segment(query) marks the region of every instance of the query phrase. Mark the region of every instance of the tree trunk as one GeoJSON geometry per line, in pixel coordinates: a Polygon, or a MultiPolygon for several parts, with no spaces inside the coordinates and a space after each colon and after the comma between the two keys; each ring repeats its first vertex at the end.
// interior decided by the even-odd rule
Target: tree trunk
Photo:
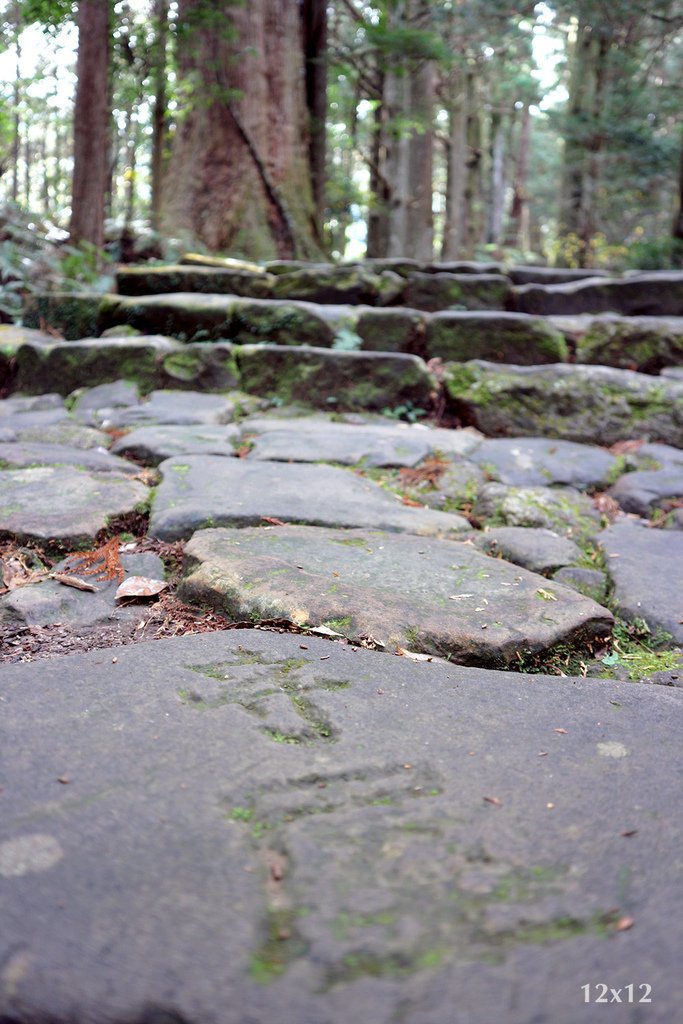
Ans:
{"type": "Polygon", "coordinates": [[[505,198],[505,123],[501,111],[492,111],[490,125],[490,177],[489,198],[487,210],[486,243],[492,245],[500,245],[502,238],[505,198]]]}
{"type": "Polygon", "coordinates": [[[151,191],[151,203],[150,216],[152,229],[157,232],[160,228],[162,203],[162,187],[165,158],[167,99],[166,91],[168,22],[169,12],[169,0],[155,0],[153,13],[155,33],[153,56],[154,103],[152,117],[151,191]]]}
{"type": "Polygon", "coordinates": [[[253,258],[321,258],[322,252],[316,237],[304,88],[304,52],[298,0],[252,0],[244,6],[228,2],[208,5],[202,0],[179,0],[179,22],[185,33],[179,52],[179,80],[201,82],[177,126],[165,185],[163,227],[173,235],[198,240],[211,251],[229,251],[253,258]]]}
{"type": "Polygon", "coordinates": [[[513,247],[522,252],[529,252],[531,248],[528,186],[529,166],[529,158],[531,143],[531,117],[529,104],[525,103],[523,108],[513,186],[513,195],[509,217],[510,223],[508,235],[508,243],[513,247]]]}
{"type": "Polygon", "coordinates": [[[565,134],[565,170],[562,189],[562,206],[560,220],[560,235],[576,235],[579,241],[579,266],[585,266],[589,256],[589,243],[595,231],[594,201],[600,173],[600,152],[604,143],[600,120],[604,110],[608,87],[608,56],[611,44],[610,36],[588,25],[580,24],[578,30],[572,61],[567,128],[565,134]]]}
{"type": "Polygon", "coordinates": [[[681,148],[678,183],[678,195],[677,200],[678,206],[672,230],[672,234],[674,238],[683,241],[683,135],[681,141],[681,148]]]}
{"type": "MultiPolygon", "coordinates": [[[[389,229],[390,211],[389,213],[390,193],[387,177],[387,136],[386,132],[387,110],[385,103],[380,101],[374,109],[374,131],[372,139],[370,177],[370,204],[368,216],[367,251],[367,258],[385,258],[388,254],[389,229]]],[[[380,70],[380,85],[382,98],[385,90],[385,74],[380,70]]]]}
{"type": "Polygon", "coordinates": [[[306,102],[309,118],[309,151],[311,182],[315,213],[315,222],[318,238],[322,240],[325,205],[326,166],[327,65],[327,0],[303,0],[302,12],[304,32],[306,102]]]}
{"type": "Polygon", "coordinates": [[[77,17],[79,37],[77,65],[77,82],[74,115],[74,160],[70,238],[72,245],[84,241],[100,249],[104,240],[104,212],[108,179],[109,105],[109,41],[110,37],[109,14],[110,7],[109,0],[80,0],[77,17]]]}
{"type": "Polygon", "coordinates": [[[16,74],[13,92],[13,103],[14,107],[13,120],[12,149],[11,153],[12,165],[12,177],[11,198],[14,203],[18,202],[19,191],[19,166],[21,143],[21,127],[20,112],[21,90],[21,46],[18,38],[19,26],[17,22],[17,38],[15,43],[16,51],[16,74]]]}
{"type": "Polygon", "coordinates": [[[462,72],[458,72],[451,84],[451,98],[449,108],[449,132],[447,152],[446,212],[441,257],[445,261],[458,259],[462,254],[463,240],[463,207],[467,174],[467,120],[466,97],[462,72]]]}
{"type": "Polygon", "coordinates": [[[477,94],[477,82],[474,72],[470,71],[467,76],[467,123],[466,127],[467,147],[467,175],[463,200],[463,255],[471,259],[475,254],[475,248],[481,238],[480,218],[481,214],[482,137],[479,98],[477,94]]]}
{"type": "MultiPolygon", "coordinates": [[[[432,60],[407,60],[406,66],[387,70],[385,96],[390,123],[390,142],[386,168],[391,197],[388,254],[392,257],[406,256],[429,261],[433,255],[433,225],[432,204],[433,150],[434,69],[432,60]],[[405,121],[412,126],[406,130],[405,121]]],[[[396,3],[390,24],[422,27],[423,23],[429,24],[430,4],[425,0],[407,0],[404,4],[396,3]]]]}

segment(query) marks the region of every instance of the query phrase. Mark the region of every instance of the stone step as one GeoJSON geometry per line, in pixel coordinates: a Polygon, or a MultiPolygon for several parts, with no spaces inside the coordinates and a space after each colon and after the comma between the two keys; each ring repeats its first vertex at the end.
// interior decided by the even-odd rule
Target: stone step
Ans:
{"type": "Polygon", "coordinates": [[[662,442],[679,448],[683,447],[683,382],[663,377],[655,377],[626,370],[598,366],[558,364],[546,366],[500,366],[489,362],[474,361],[466,363],[447,364],[445,370],[446,387],[454,409],[464,422],[472,425],[486,434],[509,436],[542,435],[592,444],[612,444],[620,440],[636,438],[662,442]]]}
{"type": "Polygon", "coordinates": [[[620,279],[593,278],[565,284],[549,285],[530,284],[517,287],[514,292],[513,307],[519,311],[537,315],[573,315],[586,313],[595,314],[607,312],[631,316],[683,316],[683,272],[654,272],[633,274],[620,279]]]}

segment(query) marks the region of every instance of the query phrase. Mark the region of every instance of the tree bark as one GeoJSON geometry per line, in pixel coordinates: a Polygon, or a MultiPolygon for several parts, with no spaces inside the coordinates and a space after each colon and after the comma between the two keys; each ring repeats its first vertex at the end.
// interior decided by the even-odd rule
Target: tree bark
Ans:
{"type": "Polygon", "coordinates": [[[322,241],[325,204],[326,166],[327,67],[327,0],[303,0],[302,11],[304,34],[306,101],[309,124],[309,154],[312,190],[315,213],[315,222],[318,238],[322,241]]]}
{"type": "Polygon", "coordinates": [[[182,83],[198,83],[189,108],[180,112],[164,187],[163,226],[171,235],[197,240],[212,251],[231,251],[254,259],[287,258],[321,258],[322,252],[316,236],[304,87],[304,52],[298,0],[250,0],[249,5],[216,4],[201,0],[179,0],[179,21],[183,36],[179,50],[179,76],[182,83]]]}
{"type": "Polygon", "coordinates": [[[503,114],[499,111],[493,111],[490,120],[490,178],[489,197],[487,209],[486,243],[493,245],[501,245],[505,203],[505,124],[503,114]]]}
{"type": "Polygon", "coordinates": [[[531,248],[529,198],[528,186],[529,166],[529,159],[531,144],[531,117],[529,104],[525,103],[522,112],[522,118],[517,153],[513,186],[513,194],[509,218],[509,226],[508,241],[511,246],[522,252],[529,252],[531,248]]]}
{"type": "Polygon", "coordinates": [[[672,234],[673,238],[683,241],[683,135],[681,141],[681,150],[679,170],[678,189],[678,195],[677,200],[678,206],[672,230],[672,234]]]}
{"type": "Polygon", "coordinates": [[[463,207],[467,174],[467,120],[466,97],[462,71],[458,70],[451,82],[451,94],[449,106],[449,133],[447,149],[447,174],[445,224],[441,253],[441,258],[445,261],[458,259],[462,254],[463,242],[463,207]]]}
{"type": "Polygon", "coordinates": [[[74,160],[70,238],[72,244],[87,242],[98,248],[102,247],[104,240],[104,216],[108,177],[109,121],[110,115],[109,92],[109,47],[110,43],[109,0],[80,0],[77,16],[79,38],[77,64],[77,83],[74,114],[74,160]]]}
{"type": "MultiPolygon", "coordinates": [[[[380,101],[374,109],[374,131],[372,139],[370,175],[370,203],[368,215],[367,250],[367,258],[385,258],[388,254],[389,228],[390,213],[389,206],[391,197],[387,177],[387,141],[386,132],[387,110],[385,103],[380,101]]],[[[385,73],[380,69],[380,85],[382,98],[384,97],[385,85],[385,73]]]]}
{"type": "Polygon", "coordinates": [[[12,164],[12,177],[11,198],[14,203],[18,202],[19,188],[19,166],[21,143],[21,126],[20,111],[21,89],[21,47],[18,36],[19,24],[17,20],[17,38],[15,43],[16,51],[16,74],[13,92],[13,104],[14,108],[13,117],[12,144],[11,156],[12,164]]]}
{"type": "Polygon", "coordinates": [[[159,232],[161,221],[163,172],[164,174],[166,131],[167,99],[166,89],[168,20],[169,14],[169,0],[154,0],[154,22],[155,36],[153,58],[154,101],[152,117],[151,193],[151,203],[150,216],[152,229],[159,232]]]}

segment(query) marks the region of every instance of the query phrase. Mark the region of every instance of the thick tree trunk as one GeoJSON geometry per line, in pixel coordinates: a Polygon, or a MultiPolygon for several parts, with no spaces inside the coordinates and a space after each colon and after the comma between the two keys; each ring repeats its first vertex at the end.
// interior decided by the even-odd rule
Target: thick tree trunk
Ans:
{"type": "Polygon", "coordinates": [[[179,55],[180,82],[200,81],[189,108],[180,113],[165,185],[163,226],[170,234],[197,240],[212,251],[228,251],[254,258],[319,258],[322,253],[316,237],[304,89],[304,52],[298,0],[251,0],[247,6],[227,2],[207,5],[205,0],[179,0],[179,23],[184,34],[179,55]]]}
{"type": "Polygon", "coordinates": [[[79,40],[77,64],[77,83],[74,116],[74,162],[70,235],[72,244],[85,241],[99,248],[103,246],[105,199],[108,181],[109,133],[109,41],[110,37],[109,14],[109,0],[80,0],[77,17],[79,40]]]}
{"type": "Polygon", "coordinates": [[[169,0],[155,0],[153,13],[155,35],[153,59],[154,102],[152,116],[151,192],[151,203],[150,216],[152,229],[157,232],[160,228],[162,203],[162,189],[166,135],[167,96],[166,92],[168,20],[169,14],[169,0]]]}
{"type": "Polygon", "coordinates": [[[315,211],[315,221],[318,238],[322,239],[325,206],[326,160],[327,69],[327,0],[303,0],[302,12],[304,35],[306,102],[309,118],[309,141],[311,184],[315,211]]]}

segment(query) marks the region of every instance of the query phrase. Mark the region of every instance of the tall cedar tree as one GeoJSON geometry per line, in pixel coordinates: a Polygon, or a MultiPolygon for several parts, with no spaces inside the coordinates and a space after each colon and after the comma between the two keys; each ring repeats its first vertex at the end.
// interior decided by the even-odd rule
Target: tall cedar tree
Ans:
{"type": "Polygon", "coordinates": [[[87,242],[99,248],[103,246],[104,232],[105,201],[109,185],[109,147],[110,111],[109,88],[110,0],[79,0],[77,16],[78,33],[77,82],[74,115],[74,162],[70,235],[72,243],[87,242]]]}
{"type": "Polygon", "coordinates": [[[239,253],[252,258],[315,258],[321,256],[311,184],[311,169],[305,87],[304,35],[298,0],[251,0],[247,5],[203,0],[180,0],[178,58],[180,83],[188,98],[177,124],[164,191],[164,228],[169,233],[199,240],[208,250],[239,253]]]}

